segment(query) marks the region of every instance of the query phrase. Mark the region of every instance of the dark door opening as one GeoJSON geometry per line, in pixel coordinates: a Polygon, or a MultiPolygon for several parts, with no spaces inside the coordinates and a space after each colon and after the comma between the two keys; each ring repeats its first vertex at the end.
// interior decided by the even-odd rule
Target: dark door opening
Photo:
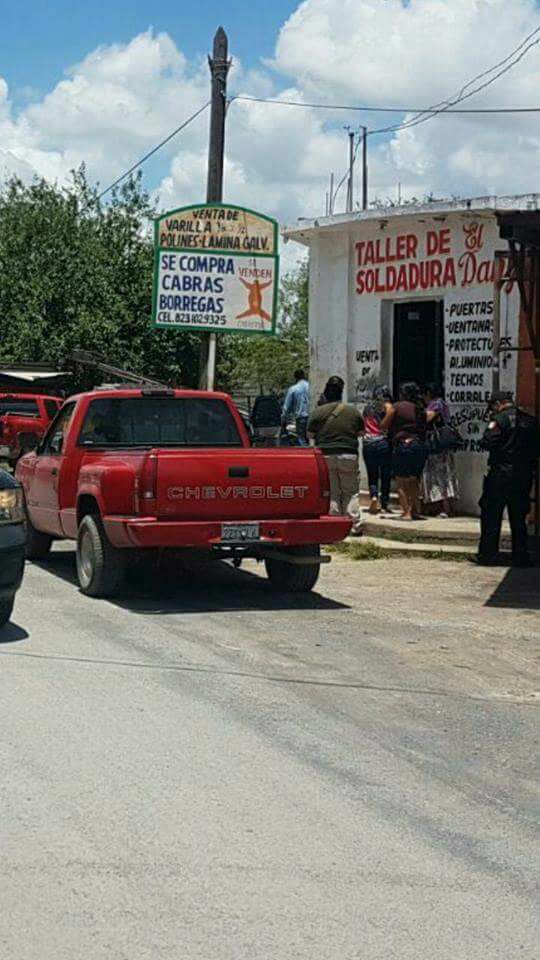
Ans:
{"type": "Polygon", "coordinates": [[[421,386],[429,382],[444,386],[444,347],[443,302],[434,300],[429,301],[413,301],[394,304],[393,371],[393,391],[397,398],[400,383],[412,381],[421,386]]]}

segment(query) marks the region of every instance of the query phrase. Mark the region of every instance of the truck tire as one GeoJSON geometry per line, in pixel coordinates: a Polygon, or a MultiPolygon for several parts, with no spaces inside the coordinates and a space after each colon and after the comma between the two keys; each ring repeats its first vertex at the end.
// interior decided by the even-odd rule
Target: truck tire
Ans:
{"type": "Polygon", "coordinates": [[[33,525],[29,516],[27,508],[25,511],[25,516],[26,548],[25,554],[27,559],[32,560],[38,560],[45,559],[50,551],[52,543],[52,537],[36,529],[33,525]]]}
{"type": "MultiPolygon", "coordinates": [[[[320,563],[307,564],[303,565],[289,563],[283,560],[266,558],[265,563],[266,569],[271,585],[282,592],[303,593],[311,591],[319,578],[320,570],[320,563]]],[[[286,552],[292,556],[320,558],[320,545],[307,545],[286,548],[286,552]]]]}
{"type": "Polygon", "coordinates": [[[12,595],[11,597],[0,599],[0,629],[7,624],[10,618],[13,609],[14,603],[14,598],[12,595]]]}
{"type": "Polygon", "coordinates": [[[98,516],[88,514],[82,518],[78,532],[76,558],[77,573],[81,592],[87,596],[96,597],[112,597],[117,595],[123,586],[125,575],[125,558],[122,551],[112,546],[108,539],[101,520],[98,516]]]}

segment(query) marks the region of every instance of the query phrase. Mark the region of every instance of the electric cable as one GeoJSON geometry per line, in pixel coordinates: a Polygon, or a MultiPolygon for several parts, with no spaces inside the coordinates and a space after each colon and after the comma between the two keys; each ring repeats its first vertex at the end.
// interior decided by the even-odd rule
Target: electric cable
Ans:
{"type": "Polygon", "coordinates": [[[180,124],[175,130],[149,151],[126,171],[118,177],[105,189],[99,193],[93,202],[97,202],[117,186],[132,173],[154,155],[168,143],[180,132],[184,129],[210,106],[210,99],[187,119],[180,124]]]}
{"type": "MultiPolygon", "coordinates": [[[[394,132],[416,126],[438,116],[452,112],[449,108],[469,98],[489,86],[520,62],[530,49],[540,43],[540,27],[537,27],[515,48],[501,61],[477,75],[462,86],[458,93],[436,104],[412,117],[400,124],[368,131],[366,135],[371,136],[379,134],[394,132]],[[485,82],[466,93],[469,87],[485,77],[490,77],[485,82]],[[500,67],[499,73],[489,76],[500,67]]],[[[338,193],[348,176],[348,170],[338,184],[331,199],[332,207],[338,193]]],[[[353,164],[356,159],[362,136],[358,135],[353,156],[353,164]]]]}
{"type": "Polygon", "coordinates": [[[451,107],[466,100],[485,89],[519,63],[528,52],[540,42],[540,35],[533,40],[523,50],[522,48],[531,38],[540,32],[539,27],[502,61],[486,71],[478,75],[463,86],[458,93],[422,112],[398,125],[378,129],[370,131],[370,135],[392,132],[418,125],[436,116],[450,112],[451,107]],[[464,92],[474,83],[492,73],[503,64],[505,65],[497,73],[490,77],[485,82],[466,93],[464,92]],[[519,56],[515,55],[519,52],[519,56]]]}
{"type": "MultiPolygon", "coordinates": [[[[392,113],[400,114],[407,113],[431,113],[435,115],[439,112],[437,108],[389,107],[381,107],[369,105],[334,104],[326,103],[285,100],[244,95],[236,95],[228,99],[228,106],[237,101],[243,101],[304,108],[350,111],[357,112],[392,113]]],[[[530,107],[484,108],[475,108],[448,110],[440,115],[508,114],[531,113],[540,113],[540,105],[530,107]]]]}

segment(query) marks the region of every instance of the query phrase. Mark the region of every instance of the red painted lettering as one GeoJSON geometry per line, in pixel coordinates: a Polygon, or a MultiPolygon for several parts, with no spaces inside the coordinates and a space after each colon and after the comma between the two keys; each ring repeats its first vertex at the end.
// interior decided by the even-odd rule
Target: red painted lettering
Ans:
{"type": "Polygon", "coordinates": [[[442,269],[442,263],[439,259],[431,261],[431,287],[441,287],[442,269]]]}
{"type": "Polygon", "coordinates": [[[493,261],[485,260],[480,263],[478,270],[477,277],[478,283],[493,283],[495,271],[493,261]]]}
{"type": "Polygon", "coordinates": [[[455,262],[453,257],[448,257],[445,263],[443,278],[443,286],[456,286],[456,277],[455,262]]]}
{"type": "Polygon", "coordinates": [[[427,256],[432,256],[438,252],[438,236],[436,231],[428,231],[426,235],[426,252],[427,256]]]}
{"type": "Polygon", "coordinates": [[[406,267],[403,263],[399,268],[398,275],[396,290],[398,291],[407,290],[407,272],[406,267]]]}
{"type": "Polygon", "coordinates": [[[475,254],[471,252],[466,252],[459,258],[458,265],[462,272],[461,286],[463,287],[473,283],[476,275],[477,263],[475,254]]]}
{"type": "Polygon", "coordinates": [[[449,228],[444,228],[439,231],[439,253],[442,255],[451,253],[451,232],[449,228]]]}
{"type": "Polygon", "coordinates": [[[418,242],[418,238],[412,234],[408,234],[406,237],[406,255],[407,259],[416,259],[417,255],[418,242]]]}
{"type": "Polygon", "coordinates": [[[365,265],[369,264],[373,264],[375,261],[375,256],[374,243],[371,239],[366,244],[366,250],[364,258],[364,263],[365,265]]]}

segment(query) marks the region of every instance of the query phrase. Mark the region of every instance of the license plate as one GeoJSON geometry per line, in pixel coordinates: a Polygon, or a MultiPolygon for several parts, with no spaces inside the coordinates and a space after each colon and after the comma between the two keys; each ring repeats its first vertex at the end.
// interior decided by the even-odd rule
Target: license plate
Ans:
{"type": "Polygon", "coordinates": [[[260,537],[259,523],[223,523],[221,526],[221,541],[225,543],[243,543],[257,541],[260,537]]]}

